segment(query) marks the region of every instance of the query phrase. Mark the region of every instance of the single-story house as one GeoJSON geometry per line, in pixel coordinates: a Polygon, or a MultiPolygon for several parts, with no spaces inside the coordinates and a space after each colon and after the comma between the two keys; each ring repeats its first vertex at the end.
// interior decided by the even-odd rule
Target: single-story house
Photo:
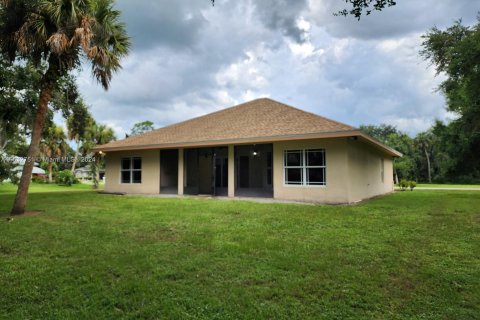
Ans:
{"type": "Polygon", "coordinates": [[[267,98],[262,98],[162,128],[140,135],[98,146],[94,151],[104,153],[106,158],[106,192],[141,194],[153,194],[204,195],[238,197],[268,197],[278,199],[326,203],[351,203],[393,191],[393,159],[401,154],[351,126],[310,113],[267,98]]]}
{"type": "MultiPolygon", "coordinates": [[[[12,156],[7,156],[7,158],[11,160],[12,164],[16,165],[15,166],[12,170],[16,175],[19,179],[21,177],[24,165],[25,165],[26,160],[24,157],[12,156]]],[[[32,178],[37,177],[46,179],[47,177],[46,171],[39,167],[39,163],[35,162],[34,161],[34,166],[32,170],[32,178]]]]}
{"type": "Polygon", "coordinates": [[[74,170],[75,177],[78,179],[89,179],[91,176],[91,170],[92,172],[90,165],[88,165],[84,167],[79,167],[74,170]]]}

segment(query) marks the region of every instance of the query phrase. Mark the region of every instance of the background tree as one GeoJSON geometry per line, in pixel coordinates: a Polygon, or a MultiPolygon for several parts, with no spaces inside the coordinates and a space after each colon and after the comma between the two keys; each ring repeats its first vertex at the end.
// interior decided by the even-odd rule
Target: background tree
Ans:
{"type": "Polygon", "coordinates": [[[352,15],[360,21],[361,15],[370,15],[374,11],[381,11],[385,8],[397,5],[395,0],[345,0],[346,3],[349,4],[349,8],[344,9],[334,14],[335,15],[341,15],[345,16],[352,15]]]}
{"type": "Polygon", "coordinates": [[[468,182],[480,181],[480,162],[478,158],[480,151],[480,26],[480,17],[475,26],[470,27],[462,25],[461,21],[456,21],[454,25],[444,30],[433,28],[423,36],[424,41],[421,55],[435,67],[438,74],[442,74],[447,77],[440,85],[439,90],[445,95],[447,104],[446,109],[458,115],[457,119],[452,121],[446,126],[437,122],[433,132],[442,137],[442,150],[450,156],[449,167],[446,171],[447,179],[468,182]]]}
{"type": "MultiPolygon", "coordinates": [[[[93,123],[86,131],[85,140],[82,145],[82,151],[85,156],[92,154],[92,149],[98,145],[102,145],[115,140],[116,138],[113,130],[105,125],[93,123]]],[[[94,184],[93,183],[94,189],[98,189],[99,179],[100,181],[99,175],[100,165],[102,160],[102,154],[97,153],[94,157],[94,161],[91,166],[92,170],[92,176],[94,184]]]]}
{"type": "Polygon", "coordinates": [[[427,179],[430,184],[432,181],[432,168],[431,159],[433,155],[434,151],[435,141],[435,137],[430,130],[425,132],[420,133],[415,137],[414,142],[415,146],[419,149],[420,154],[424,154],[427,166],[427,179]]]}
{"type": "Polygon", "coordinates": [[[86,129],[93,123],[93,119],[88,109],[83,100],[80,100],[73,109],[72,113],[67,119],[68,139],[74,141],[76,144],[76,149],[72,164],[71,170],[72,174],[74,174],[78,156],[79,156],[82,141],[85,139],[86,129]]]}
{"type": "Polygon", "coordinates": [[[61,1],[9,0],[1,0],[0,5],[0,52],[7,54],[11,61],[19,58],[29,60],[36,66],[45,63],[46,69],[39,82],[39,95],[28,154],[29,158],[24,167],[11,215],[22,214],[25,209],[33,166],[33,160],[37,155],[49,103],[60,79],[74,69],[80,66],[81,58],[86,57],[92,64],[92,73],[106,90],[108,87],[113,73],[120,68],[120,58],[128,54],[129,40],[126,34],[124,25],[119,22],[120,12],[113,9],[113,0],[67,0],[61,1]]]}
{"type": "Polygon", "coordinates": [[[141,122],[135,123],[131,130],[130,136],[133,136],[141,134],[154,130],[154,123],[150,121],[145,121],[141,122]]]}
{"type": "Polygon", "coordinates": [[[46,158],[47,162],[48,174],[48,179],[49,183],[53,183],[53,168],[56,163],[55,158],[63,156],[67,151],[68,146],[66,140],[66,136],[62,127],[54,125],[46,129],[44,137],[41,143],[40,148],[42,156],[46,158]]]}

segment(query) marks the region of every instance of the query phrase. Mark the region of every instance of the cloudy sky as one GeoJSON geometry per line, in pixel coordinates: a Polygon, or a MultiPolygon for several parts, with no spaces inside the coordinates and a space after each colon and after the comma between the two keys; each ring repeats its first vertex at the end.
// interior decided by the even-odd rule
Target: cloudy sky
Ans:
{"type": "Polygon", "coordinates": [[[454,20],[462,18],[465,24],[474,24],[479,8],[474,0],[398,0],[396,6],[363,18],[359,21],[352,17],[336,17],[331,15],[345,6],[344,0],[217,0],[213,8],[209,0],[117,0],[117,6],[121,11],[133,44],[131,54],[123,62],[123,70],[115,75],[110,91],[104,92],[92,78],[86,65],[79,77],[80,88],[97,121],[112,126],[120,139],[138,121],[151,120],[159,127],[221,109],[259,97],[268,97],[351,125],[388,123],[411,134],[427,129],[434,120],[452,118],[444,110],[444,99],[435,89],[441,79],[419,56],[421,35],[434,26],[441,28],[451,25],[454,20]]]}

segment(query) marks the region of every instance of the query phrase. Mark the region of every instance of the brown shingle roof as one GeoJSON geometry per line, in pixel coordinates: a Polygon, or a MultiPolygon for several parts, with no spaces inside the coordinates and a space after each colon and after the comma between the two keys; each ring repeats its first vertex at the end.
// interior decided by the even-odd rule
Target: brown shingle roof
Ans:
{"type": "Polygon", "coordinates": [[[182,122],[168,126],[143,134],[112,142],[94,149],[103,151],[124,150],[195,146],[234,143],[279,141],[288,140],[294,137],[313,138],[317,136],[355,136],[359,131],[354,127],[307,112],[267,98],[262,98],[182,122]]]}

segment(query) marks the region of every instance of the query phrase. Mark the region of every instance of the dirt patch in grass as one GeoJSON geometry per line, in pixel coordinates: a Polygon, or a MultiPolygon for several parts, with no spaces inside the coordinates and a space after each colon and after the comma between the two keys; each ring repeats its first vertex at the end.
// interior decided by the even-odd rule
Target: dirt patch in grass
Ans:
{"type": "Polygon", "coordinates": [[[20,215],[18,215],[12,216],[8,214],[4,214],[7,216],[6,219],[7,221],[11,221],[15,219],[25,218],[30,217],[34,217],[39,215],[43,212],[41,211],[27,211],[20,215]]]}

